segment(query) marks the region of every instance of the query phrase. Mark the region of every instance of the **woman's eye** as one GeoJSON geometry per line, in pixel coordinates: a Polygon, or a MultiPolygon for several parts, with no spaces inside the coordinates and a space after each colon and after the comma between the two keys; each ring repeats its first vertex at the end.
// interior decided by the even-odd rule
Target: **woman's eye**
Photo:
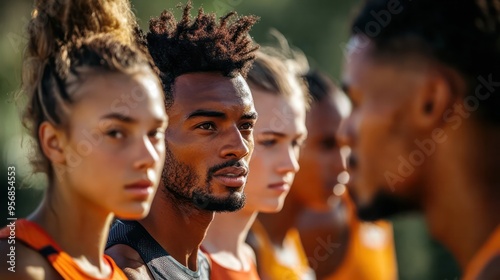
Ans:
{"type": "Polygon", "coordinates": [[[263,140],[258,142],[258,144],[259,144],[266,147],[270,147],[276,144],[278,142],[274,139],[269,139],[271,140],[263,140]]]}
{"type": "Polygon", "coordinates": [[[119,139],[125,138],[123,137],[125,136],[123,132],[119,130],[113,129],[114,130],[109,130],[106,134],[112,138],[119,139]]]}
{"type": "Polygon", "coordinates": [[[158,129],[156,130],[152,131],[149,133],[149,137],[153,137],[159,139],[163,137],[164,135],[164,131],[160,129],[158,129]]]}
{"type": "Polygon", "coordinates": [[[331,138],[332,139],[325,139],[322,141],[321,142],[321,147],[326,150],[329,150],[335,148],[336,144],[336,143],[335,139],[331,138]]]}
{"type": "Polygon", "coordinates": [[[296,148],[297,147],[299,148],[303,146],[304,142],[303,140],[294,140],[292,143],[292,147],[296,148]]]}

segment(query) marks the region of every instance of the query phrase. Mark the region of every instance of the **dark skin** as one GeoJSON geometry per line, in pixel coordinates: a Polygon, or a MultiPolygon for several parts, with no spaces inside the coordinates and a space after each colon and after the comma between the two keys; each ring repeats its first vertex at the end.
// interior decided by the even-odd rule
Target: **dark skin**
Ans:
{"type": "MultiPolygon", "coordinates": [[[[473,116],[469,117],[462,112],[466,91],[464,79],[459,72],[438,62],[420,57],[407,56],[397,61],[380,59],[372,51],[374,45],[369,45],[349,54],[344,77],[346,88],[356,108],[339,131],[340,142],[351,147],[355,165],[350,166],[351,180],[348,185],[357,195],[356,203],[358,207],[372,207],[376,194],[382,193],[416,205],[425,215],[431,234],[448,247],[464,270],[475,255],[500,223],[498,197],[495,186],[486,179],[494,172],[493,158],[492,139],[498,139],[498,132],[482,125],[480,120],[473,116]],[[407,158],[411,153],[415,154],[415,139],[432,139],[435,145],[434,151],[409,174],[398,173],[398,167],[401,163],[400,154],[407,158]],[[397,183],[391,187],[385,175],[387,170],[401,176],[401,180],[392,180],[397,183]],[[478,147],[471,150],[463,147],[478,147]]],[[[485,279],[496,279],[489,275],[483,275],[485,279]]]]}
{"type": "Polygon", "coordinates": [[[342,262],[349,248],[350,236],[346,205],[338,198],[334,206],[328,211],[323,211],[319,212],[311,209],[303,209],[296,224],[299,231],[302,245],[306,254],[310,261],[310,264],[315,271],[316,277],[322,279],[334,273],[342,264],[342,262]],[[334,243],[335,247],[329,249],[334,251],[327,251],[317,242],[320,237],[324,242],[334,243]]]}
{"type": "MultiPolygon", "coordinates": [[[[225,77],[218,73],[203,72],[180,75],[174,83],[174,103],[168,111],[169,117],[169,126],[166,133],[168,144],[176,160],[189,164],[201,181],[205,183],[207,168],[232,160],[238,160],[247,164],[253,149],[252,127],[257,118],[250,91],[241,76],[234,78],[225,77]]],[[[140,222],[156,241],[176,260],[191,270],[196,271],[198,250],[215,213],[197,206],[191,201],[180,201],[173,196],[165,186],[160,185],[160,189],[154,199],[150,213],[145,219],[140,222]]],[[[144,279],[151,276],[146,266],[137,252],[125,245],[115,245],[106,251],[131,279],[144,279]]],[[[219,199],[231,196],[241,196],[244,187],[226,186],[217,178],[210,183],[211,194],[219,199]]],[[[191,192],[200,187],[192,186],[191,192]]]]}

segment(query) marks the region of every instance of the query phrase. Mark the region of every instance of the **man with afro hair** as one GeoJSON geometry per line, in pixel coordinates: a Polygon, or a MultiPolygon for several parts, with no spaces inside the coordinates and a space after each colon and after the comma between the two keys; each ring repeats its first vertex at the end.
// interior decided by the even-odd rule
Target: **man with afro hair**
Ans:
{"type": "MultiPolygon", "coordinates": [[[[194,19],[190,17],[191,2],[184,7],[182,17],[178,22],[171,11],[165,11],[157,18],[151,19],[149,31],[142,39],[156,66],[164,89],[169,124],[166,133],[166,159],[159,190],[152,204],[150,215],[142,221],[117,221],[111,231],[107,246],[107,252],[125,272],[130,279],[209,279],[209,264],[199,247],[216,212],[235,211],[243,207],[245,198],[243,191],[248,172],[248,162],[254,146],[252,130],[257,117],[251,94],[245,79],[247,73],[253,62],[258,46],[254,45],[248,33],[257,18],[253,16],[236,17],[236,13],[232,12],[224,16],[218,21],[214,14],[205,14],[201,8],[194,19]]],[[[142,186],[130,186],[140,190],[142,186]]]]}

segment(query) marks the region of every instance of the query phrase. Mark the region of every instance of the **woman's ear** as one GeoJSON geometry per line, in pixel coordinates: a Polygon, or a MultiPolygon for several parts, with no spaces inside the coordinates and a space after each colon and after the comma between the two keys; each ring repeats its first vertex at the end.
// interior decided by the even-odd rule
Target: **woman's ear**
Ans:
{"type": "Polygon", "coordinates": [[[40,142],[41,148],[44,154],[52,163],[57,164],[65,164],[65,159],[63,144],[65,143],[64,138],[64,133],[61,131],[48,121],[44,121],[40,126],[38,131],[40,142]]]}

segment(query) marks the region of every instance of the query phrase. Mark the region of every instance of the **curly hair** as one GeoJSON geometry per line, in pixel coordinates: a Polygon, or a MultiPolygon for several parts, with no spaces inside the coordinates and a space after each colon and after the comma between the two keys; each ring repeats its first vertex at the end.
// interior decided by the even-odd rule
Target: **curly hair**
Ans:
{"type": "Polygon", "coordinates": [[[231,12],[220,18],[218,23],[214,14],[205,14],[200,7],[197,17],[192,19],[190,15],[192,5],[190,0],[183,9],[183,16],[178,22],[171,11],[163,11],[159,17],[150,20],[149,31],[146,35],[147,47],[154,62],[159,71],[159,75],[166,95],[167,106],[173,104],[173,94],[172,90],[175,79],[181,75],[194,72],[219,72],[228,77],[235,77],[238,73],[245,77],[255,58],[255,51],[259,48],[252,41],[248,33],[252,26],[257,22],[258,18],[254,16],[245,16],[234,19],[237,12],[231,12]]]}
{"type": "Polygon", "coordinates": [[[24,54],[23,67],[22,87],[18,97],[26,100],[26,104],[23,110],[23,124],[35,140],[36,151],[30,160],[35,172],[45,172],[52,181],[53,170],[49,161],[42,151],[38,134],[39,127],[43,122],[47,121],[57,127],[66,127],[71,112],[70,107],[74,102],[74,93],[81,84],[85,82],[86,78],[97,73],[115,72],[129,74],[145,71],[153,73],[148,58],[139,49],[136,41],[137,23],[133,14],[128,0],[37,0],[28,27],[28,43],[24,54]]]}
{"type": "MultiPolygon", "coordinates": [[[[467,95],[473,95],[479,83],[478,77],[485,78],[498,75],[500,71],[500,0],[462,0],[453,2],[441,0],[400,0],[398,10],[391,5],[391,0],[367,0],[363,8],[352,24],[352,35],[362,35],[369,39],[375,46],[375,54],[397,57],[411,53],[419,54],[457,70],[467,83],[467,95]],[[388,14],[391,7],[394,14],[388,14]]],[[[490,123],[496,125],[500,124],[500,94],[493,94],[480,107],[478,116],[490,123]]]]}

